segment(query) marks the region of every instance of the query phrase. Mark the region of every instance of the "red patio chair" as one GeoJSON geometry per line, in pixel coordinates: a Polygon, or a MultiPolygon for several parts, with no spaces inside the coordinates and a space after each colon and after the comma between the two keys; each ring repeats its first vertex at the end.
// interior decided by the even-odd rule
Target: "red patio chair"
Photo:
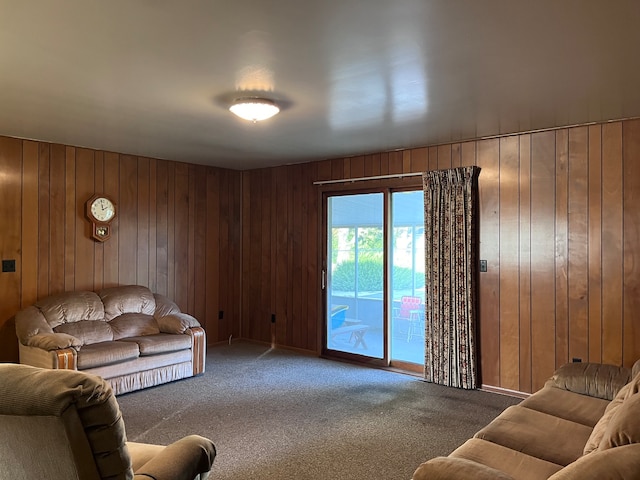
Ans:
{"type": "Polygon", "coordinates": [[[414,335],[423,336],[424,332],[423,326],[424,324],[424,307],[421,298],[410,296],[401,296],[400,306],[394,309],[394,318],[408,321],[407,342],[411,341],[414,335]]]}

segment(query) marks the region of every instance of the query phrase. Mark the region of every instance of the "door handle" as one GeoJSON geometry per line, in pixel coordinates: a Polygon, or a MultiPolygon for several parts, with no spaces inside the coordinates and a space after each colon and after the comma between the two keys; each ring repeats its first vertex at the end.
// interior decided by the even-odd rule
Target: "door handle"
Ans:
{"type": "Polygon", "coordinates": [[[322,270],[321,281],[321,286],[322,290],[324,290],[326,286],[326,272],[323,268],[322,270]]]}

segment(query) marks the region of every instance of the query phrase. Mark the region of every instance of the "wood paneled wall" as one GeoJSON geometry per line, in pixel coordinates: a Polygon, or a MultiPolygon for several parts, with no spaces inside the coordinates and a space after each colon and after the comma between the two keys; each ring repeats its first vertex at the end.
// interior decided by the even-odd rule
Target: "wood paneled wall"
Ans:
{"type": "Polygon", "coordinates": [[[250,339],[317,352],[317,344],[319,320],[318,231],[319,212],[318,193],[312,185],[316,175],[316,163],[304,164],[243,172],[242,247],[242,276],[243,280],[242,301],[242,336],[250,339]],[[275,324],[271,321],[275,314],[275,324]]]}
{"type": "MultiPolygon", "coordinates": [[[[398,173],[408,173],[470,165],[480,166],[480,258],[488,260],[488,271],[480,275],[479,324],[482,384],[529,393],[541,387],[556,367],[572,359],[631,365],[640,355],[640,121],[632,120],[400,151],[243,172],[243,304],[242,333],[244,337],[317,352],[322,323],[319,291],[320,271],[319,266],[321,206],[315,180],[343,179],[398,173]],[[271,324],[272,313],[276,314],[276,324],[271,324]]],[[[344,189],[365,187],[368,183],[344,184],[344,189]]]]}
{"type": "Polygon", "coordinates": [[[235,171],[132,156],[61,145],[0,137],[0,256],[4,259],[16,259],[16,273],[0,273],[0,361],[17,361],[17,345],[12,317],[18,310],[47,295],[69,290],[95,290],[119,284],[139,284],[172,298],[183,310],[196,316],[206,328],[209,344],[239,334],[240,294],[240,202],[241,174],[235,171]],[[90,240],[90,225],[85,215],[85,203],[95,192],[109,194],[117,204],[117,216],[113,223],[112,237],[103,244],[90,240]],[[218,320],[218,312],[224,310],[224,320],[218,320]]]}
{"type": "MultiPolygon", "coordinates": [[[[38,298],[61,291],[77,289],[95,290],[115,284],[139,283],[174,299],[184,310],[203,320],[210,344],[232,336],[318,352],[322,325],[320,298],[321,196],[313,181],[426,171],[473,164],[480,166],[480,257],[488,261],[488,271],[480,275],[479,322],[482,383],[528,393],[540,387],[556,366],[575,358],[630,366],[640,355],[640,170],[640,120],[625,121],[295,165],[240,172],[38,142],[0,137],[0,257],[16,260],[16,273],[0,273],[0,360],[16,361],[17,347],[11,316],[38,298]],[[119,205],[112,238],[102,245],[91,240],[83,204],[95,191],[110,194],[119,205]]],[[[371,182],[345,183],[344,189],[365,187],[371,182]]]]}

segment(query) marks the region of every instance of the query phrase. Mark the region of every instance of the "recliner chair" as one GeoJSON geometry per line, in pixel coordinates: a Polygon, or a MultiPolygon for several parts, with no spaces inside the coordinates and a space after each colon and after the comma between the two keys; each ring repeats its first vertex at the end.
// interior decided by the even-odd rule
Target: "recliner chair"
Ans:
{"type": "Polygon", "coordinates": [[[26,365],[0,364],[0,480],[43,479],[73,479],[88,480],[101,479],[190,480],[206,477],[212,466],[216,453],[213,442],[203,437],[192,434],[166,446],[127,442],[124,424],[119,407],[110,386],[98,376],[76,371],[43,369],[26,365]]]}

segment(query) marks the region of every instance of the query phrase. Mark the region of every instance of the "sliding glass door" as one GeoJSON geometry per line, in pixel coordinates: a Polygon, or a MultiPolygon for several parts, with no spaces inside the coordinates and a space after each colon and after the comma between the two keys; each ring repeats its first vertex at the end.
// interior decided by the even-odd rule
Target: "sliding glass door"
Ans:
{"type": "Polygon", "coordinates": [[[391,303],[390,342],[390,353],[392,361],[424,365],[424,325],[425,283],[424,240],[424,197],[422,191],[392,192],[391,236],[390,253],[392,273],[388,297],[391,303]]]}
{"type": "Polygon", "coordinates": [[[325,336],[325,350],[330,354],[354,356],[388,365],[394,362],[422,365],[424,361],[424,246],[423,197],[421,191],[397,192],[385,190],[377,192],[326,196],[326,229],[324,294],[326,323],[325,336]]]}
{"type": "Polygon", "coordinates": [[[327,349],[380,359],[384,358],[384,274],[385,257],[384,252],[384,195],[380,193],[328,197],[327,211],[328,251],[327,265],[328,271],[326,294],[327,328],[327,349]]]}

